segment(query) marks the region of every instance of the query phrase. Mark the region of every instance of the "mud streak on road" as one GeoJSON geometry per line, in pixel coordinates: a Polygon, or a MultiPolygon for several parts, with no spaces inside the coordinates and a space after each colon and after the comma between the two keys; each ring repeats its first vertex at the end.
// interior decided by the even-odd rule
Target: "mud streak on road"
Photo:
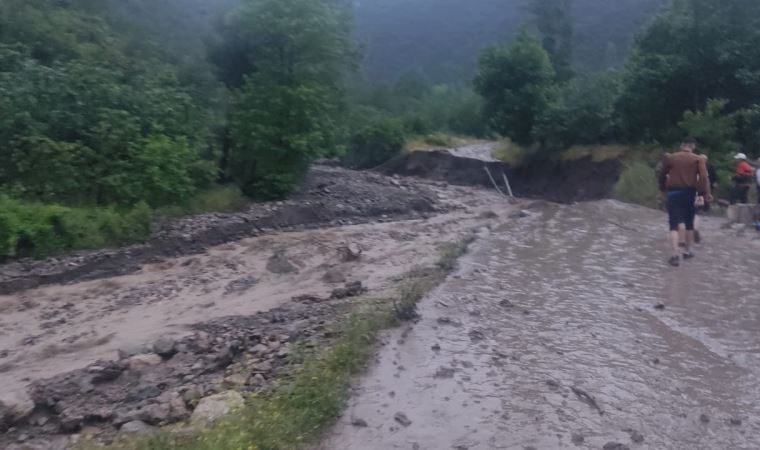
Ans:
{"type": "Polygon", "coordinates": [[[706,245],[701,246],[698,259],[677,270],[664,267],[663,215],[656,211],[606,201],[572,206],[536,205],[526,218],[504,224],[478,242],[457,273],[425,299],[421,305],[422,321],[410,329],[389,336],[372,371],[360,382],[350,406],[321,449],[526,449],[599,448],[614,441],[638,449],[760,449],[760,300],[757,287],[760,256],[757,241],[720,228],[718,220],[705,224],[706,245]],[[365,420],[368,427],[351,426],[356,419],[365,420]],[[402,412],[412,424],[393,419],[402,412]]]}

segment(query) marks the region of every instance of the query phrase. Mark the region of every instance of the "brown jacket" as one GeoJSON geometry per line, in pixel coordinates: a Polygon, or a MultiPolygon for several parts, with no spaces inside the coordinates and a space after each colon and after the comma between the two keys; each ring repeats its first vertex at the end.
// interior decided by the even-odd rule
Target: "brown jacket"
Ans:
{"type": "Polygon", "coordinates": [[[700,195],[707,195],[711,194],[708,174],[705,159],[695,154],[684,151],[680,151],[673,154],[666,155],[663,161],[663,167],[659,177],[660,190],[662,191],[693,188],[697,190],[700,195]]]}

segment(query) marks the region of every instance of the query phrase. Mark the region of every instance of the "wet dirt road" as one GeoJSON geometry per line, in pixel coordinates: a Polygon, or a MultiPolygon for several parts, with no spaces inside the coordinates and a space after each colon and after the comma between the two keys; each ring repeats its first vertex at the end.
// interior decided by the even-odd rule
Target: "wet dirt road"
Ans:
{"type": "Polygon", "coordinates": [[[564,207],[540,204],[528,210],[529,217],[507,221],[477,242],[457,273],[422,301],[420,323],[389,336],[369,374],[360,382],[349,408],[320,448],[333,450],[354,449],[622,449],[624,445],[634,449],[760,449],[760,246],[754,232],[738,237],[736,231],[722,230],[717,218],[704,225],[707,242],[699,249],[698,258],[677,270],[665,266],[664,216],[659,212],[607,201],[564,207]],[[366,422],[366,427],[353,425],[360,419],[366,422]]]}

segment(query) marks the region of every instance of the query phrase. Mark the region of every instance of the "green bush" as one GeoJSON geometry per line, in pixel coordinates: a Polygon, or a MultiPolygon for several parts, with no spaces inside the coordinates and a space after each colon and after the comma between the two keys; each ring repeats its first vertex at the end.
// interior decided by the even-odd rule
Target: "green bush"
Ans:
{"type": "Polygon", "coordinates": [[[375,167],[400,154],[404,144],[404,135],[401,125],[391,120],[379,120],[361,129],[351,137],[348,151],[344,158],[344,164],[352,168],[365,169],[375,167]]]}
{"type": "Polygon", "coordinates": [[[152,211],[147,204],[141,203],[130,209],[100,208],[78,208],[49,204],[24,202],[6,197],[0,197],[0,259],[27,257],[39,258],[81,249],[92,249],[129,243],[146,237],[150,232],[152,211]]]}
{"type": "Polygon", "coordinates": [[[657,182],[654,169],[643,162],[639,161],[634,161],[626,166],[614,190],[614,195],[616,199],[626,202],[646,206],[655,207],[657,203],[658,189],[657,182]]]}

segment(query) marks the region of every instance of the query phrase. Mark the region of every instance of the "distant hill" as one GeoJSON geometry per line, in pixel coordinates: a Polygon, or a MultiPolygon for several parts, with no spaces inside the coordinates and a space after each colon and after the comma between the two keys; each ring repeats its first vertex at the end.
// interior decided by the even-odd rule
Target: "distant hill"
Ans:
{"type": "MultiPolygon", "coordinates": [[[[364,43],[366,52],[365,71],[370,79],[391,80],[407,72],[414,71],[422,72],[429,78],[436,81],[467,80],[472,76],[479,52],[485,46],[508,39],[521,29],[530,20],[528,0],[356,0],[357,33],[364,43]]],[[[574,7],[575,30],[575,68],[584,71],[594,71],[616,66],[623,62],[634,36],[669,0],[575,0],[574,7]]]]}

